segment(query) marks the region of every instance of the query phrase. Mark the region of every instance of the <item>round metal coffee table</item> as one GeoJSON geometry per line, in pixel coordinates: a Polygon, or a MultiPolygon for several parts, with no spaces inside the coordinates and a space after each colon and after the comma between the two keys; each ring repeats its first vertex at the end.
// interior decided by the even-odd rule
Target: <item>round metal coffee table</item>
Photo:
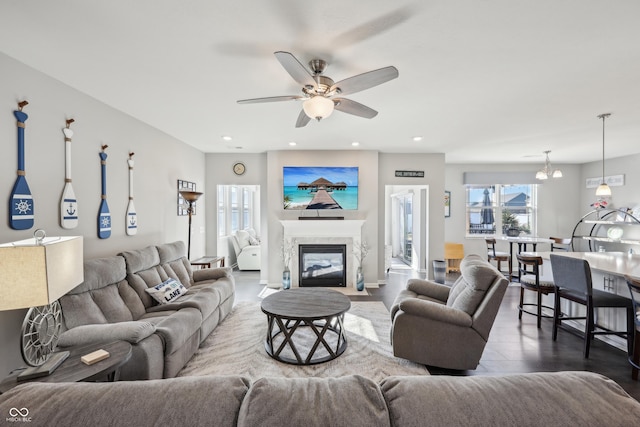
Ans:
{"type": "Polygon", "coordinates": [[[344,314],[350,309],[351,305],[349,298],[339,292],[323,288],[295,288],[278,292],[268,296],[262,301],[261,309],[267,315],[268,325],[267,336],[265,342],[265,349],[271,357],[279,361],[292,364],[307,365],[322,363],[336,358],[344,352],[347,346],[347,342],[343,326],[344,314]]]}

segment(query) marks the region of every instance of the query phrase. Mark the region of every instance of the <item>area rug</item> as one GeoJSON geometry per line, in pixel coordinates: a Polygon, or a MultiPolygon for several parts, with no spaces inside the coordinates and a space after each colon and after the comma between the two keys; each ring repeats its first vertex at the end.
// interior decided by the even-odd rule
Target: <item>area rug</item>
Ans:
{"type": "Polygon", "coordinates": [[[264,343],[267,327],[266,315],[261,311],[259,303],[241,302],[236,305],[233,310],[202,344],[200,348],[177,376],[224,375],[242,375],[254,380],[264,377],[337,377],[355,374],[369,378],[377,382],[388,376],[395,375],[430,375],[424,366],[393,356],[389,338],[390,324],[389,313],[382,302],[352,302],[350,311],[345,314],[345,327],[348,345],[344,353],[334,360],[310,366],[297,366],[276,361],[266,354],[264,343]]]}

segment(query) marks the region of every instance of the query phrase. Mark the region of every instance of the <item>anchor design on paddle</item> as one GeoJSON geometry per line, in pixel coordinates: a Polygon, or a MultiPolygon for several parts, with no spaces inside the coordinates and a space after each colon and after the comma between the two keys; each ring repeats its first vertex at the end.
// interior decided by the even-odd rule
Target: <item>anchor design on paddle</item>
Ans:
{"type": "Polygon", "coordinates": [[[60,216],[61,226],[66,229],[72,229],[77,227],[78,223],[78,203],[72,186],[71,171],[71,143],[74,132],[70,129],[70,125],[76,120],[72,119],[67,119],[65,128],[62,129],[64,135],[65,147],[65,183],[60,204],[60,216]]]}

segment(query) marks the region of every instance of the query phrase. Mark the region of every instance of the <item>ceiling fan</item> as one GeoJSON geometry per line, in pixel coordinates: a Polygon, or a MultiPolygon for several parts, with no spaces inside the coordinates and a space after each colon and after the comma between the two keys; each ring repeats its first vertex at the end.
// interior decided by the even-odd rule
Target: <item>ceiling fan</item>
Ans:
{"type": "Polygon", "coordinates": [[[296,127],[305,127],[312,117],[319,121],[331,115],[334,109],[346,113],[370,119],[376,116],[378,112],[366,106],[355,101],[337,96],[355,93],[381,84],[398,77],[398,71],[395,67],[390,66],[364,73],[336,82],[329,77],[323,74],[327,64],[323,59],[314,59],[309,62],[311,72],[298,61],[292,53],[277,50],[274,54],[281,64],[296,82],[302,85],[302,95],[293,95],[237,100],[239,104],[259,103],[298,100],[303,100],[303,107],[296,122],[296,127]]]}

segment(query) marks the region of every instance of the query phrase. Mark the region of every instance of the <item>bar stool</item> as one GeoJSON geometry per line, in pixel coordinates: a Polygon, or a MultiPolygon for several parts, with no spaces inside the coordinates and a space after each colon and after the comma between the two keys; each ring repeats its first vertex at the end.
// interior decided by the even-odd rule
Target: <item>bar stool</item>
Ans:
{"type": "MultiPolygon", "coordinates": [[[[588,359],[591,342],[595,335],[611,334],[627,338],[628,354],[632,353],[632,340],[634,328],[634,317],[631,299],[616,294],[592,288],[591,265],[585,260],[554,254],[550,256],[556,289],[555,296],[553,333],[552,337],[555,342],[557,335],[557,328],[564,327],[561,321],[579,319],[585,320],[585,328],[583,336],[585,340],[584,357],[588,359]],[[627,320],[627,331],[614,331],[598,326],[602,330],[596,331],[595,309],[600,307],[617,308],[626,308],[627,320]],[[560,305],[561,298],[581,304],[586,306],[586,316],[570,316],[562,313],[560,305]]],[[[572,327],[565,330],[573,333],[572,327]]]]}
{"type": "Polygon", "coordinates": [[[554,250],[565,251],[569,251],[572,240],[571,238],[564,238],[550,237],[549,239],[554,240],[551,244],[550,248],[553,253],[554,250]]]}
{"type": "Polygon", "coordinates": [[[549,280],[544,280],[540,278],[540,266],[543,262],[542,258],[538,256],[529,256],[517,254],[518,268],[518,276],[521,288],[520,291],[520,298],[518,308],[520,321],[522,318],[522,312],[537,316],[537,328],[541,328],[541,317],[554,319],[554,315],[542,314],[542,307],[552,311],[555,308],[542,304],[542,294],[547,295],[555,292],[555,285],[553,281],[549,280]],[[529,303],[524,303],[524,293],[525,289],[537,292],[537,304],[529,303]],[[526,306],[536,306],[538,310],[534,313],[525,309],[526,306]]]}
{"type": "Polygon", "coordinates": [[[634,334],[632,355],[629,358],[629,362],[632,366],[632,379],[637,380],[640,367],[640,279],[628,276],[625,276],[625,278],[631,294],[631,298],[633,306],[634,318],[634,334]]]}
{"type": "Polygon", "coordinates": [[[501,269],[501,262],[507,262],[509,267],[507,278],[510,282],[511,278],[512,268],[512,263],[510,254],[506,252],[500,252],[495,250],[496,240],[495,238],[486,238],[485,240],[487,247],[488,262],[491,262],[492,260],[496,261],[497,265],[497,269],[502,272],[501,269]]]}

